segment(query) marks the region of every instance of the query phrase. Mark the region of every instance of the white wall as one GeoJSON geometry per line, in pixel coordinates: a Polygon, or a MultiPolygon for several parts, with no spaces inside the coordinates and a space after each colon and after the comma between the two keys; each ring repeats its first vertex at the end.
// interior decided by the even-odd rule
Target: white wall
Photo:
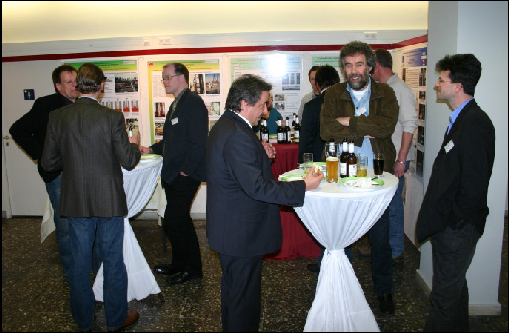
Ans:
{"type": "MultiPolygon", "coordinates": [[[[507,163],[508,157],[508,107],[506,99],[508,89],[507,80],[507,71],[500,68],[506,68],[508,61],[508,6],[507,2],[467,1],[457,2],[430,2],[429,11],[428,55],[428,85],[427,94],[428,98],[426,119],[424,177],[426,189],[433,163],[443,139],[448,122],[448,117],[451,111],[446,104],[433,102],[431,96],[436,96],[432,83],[437,82],[438,76],[433,69],[436,62],[447,54],[464,53],[474,53],[482,65],[482,75],[477,87],[475,97],[477,102],[490,117],[495,127],[496,133],[495,161],[488,194],[488,204],[490,213],[487,219],[485,231],[477,246],[475,255],[467,275],[470,297],[470,314],[499,314],[498,290],[501,260],[501,251],[503,239],[504,215],[506,204],[508,177],[507,163]]],[[[421,264],[418,273],[430,287],[432,279],[431,242],[427,242],[421,246],[421,264]]]]}

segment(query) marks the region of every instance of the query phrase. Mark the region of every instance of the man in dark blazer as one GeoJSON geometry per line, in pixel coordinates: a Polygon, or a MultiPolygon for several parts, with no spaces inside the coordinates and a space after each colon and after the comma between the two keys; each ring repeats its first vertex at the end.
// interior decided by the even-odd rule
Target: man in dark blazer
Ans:
{"type": "Polygon", "coordinates": [[[476,85],[481,75],[481,64],[473,54],[457,54],[452,56],[447,56],[437,63],[436,69],[440,74],[436,87],[438,100],[445,100],[454,111],[450,116],[450,122],[441,147],[434,162],[431,175],[418,217],[416,227],[416,238],[421,243],[431,236],[433,261],[433,281],[431,295],[433,306],[429,314],[424,331],[449,331],[468,332],[469,328],[468,307],[469,301],[466,273],[473,258],[477,242],[483,233],[488,213],[487,195],[495,154],[495,129],[488,115],[478,106],[473,98],[476,85]]]}
{"type": "Polygon", "coordinates": [[[328,87],[340,82],[339,74],[335,68],[329,65],[319,67],[316,71],[315,80],[316,89],[321,94],[304,105],[304,110],[302,114],[302,121],[299,144],[299,155],[298,157],[299,163],[303,163],[303,153],[313,153],[313,157],[314,161],[321,161],[325,145],[325,141],[320,138],[320,115],[321,107],[324,101],[325,93],[328,87]]]}
{"type": "Polygon", "coordinates": [[[94,319],[95,299],[90,279],[90,269],[93,243],[97,243],[103,264],[104,274],[104,304],[108,329],[113,330],[121,329],[135,322],[138,318],[138,311],[127,312],[127,274],[123,259],[124,216],[128,213],[121,166],[129,170],[133,169],[140,160],[139,143],[139,132],[132,138],[128,138],[123,114],[100,105],[97,99],[104,88],[105,77],[101,69],[93,64],[83,64],[78,70],[76,87],[82,94],[76,103],[56,110],[50,114],[41,164],[44,170],[51,172],[62,170],[60,213],[68,219],[72,262],[69,272],[69,279],[72,314],[81,330],[86,331],[91,329],[94,319]]]}
{"type": "MultiPolygon", "coordinates": [[[[52,78],[55,90],[54,94],[38,98],[34,103],[30,111],[13,123],[9,131],[13,139],[26,153],[31,158],[38,161],[38,171],[44,182],[54,213],[55,233],[58,250],[62,263],[65,275],[68,277],[68,273],[71,262],[71,252],[69,243],[68,222],[65,217],[60,217],[59,209],[61,180],[61,169],[54,172],[48,172],[42,169],[41,164],[41,160],[49,115],[52,111],[67,105],[74,103],[79,94],[75,87],[76,85],[76,69],[69,65],[61,65],[52,72],[52,78]]],[[[99,268],[99,264],[94,263],[94,274],[99,268]]]]}
{"type": "Polygon", "coordinates": [[[314,174],[310,172],[303,181],[288,182],[275,182],[271,169],[271,158],[276,155],[272,145],[260,142],[252,129],[267,110],[268,96],[272,86],[259,77],[252,75],[244,75],[233,82],[228,94],[224,113],[211,130],[207,143],[207,233],[210,247],[218,252],[223,273],[221,280],[221,302],[223,330],[235,332],[258,330],[261,305],[261,277],[262,255],[276,251],[281,247],[282,237],[279,213],[279,205],[299,206],[303,204],[305,191],[316,188],[323,177],[323,173],[314,174]]]}
{"type": "Polygon", "coordinates": [[[170,276],[167,281],[170,286],[186,282],[190,280],[202,278],[202,267],[199,243],[190,213],[191,205],[201,183],[205,178],[205,150],[208,131],[208,113],[202,98],[189,90],[189,72],[183,64],[177,63],[170,63],[163,67],[162,75],[166,93],[175,96],[175,100],[171,105],[167,115],[163,130],[163,139],[149,148],[141,147],[143,153],[155,153],[163,156],[163,165],[161,175],[162,184],[165,191],[167,204],[164,216],[164,229],[172,247],[172,264],[157,265],[154,269],[157,273],[170,276]]]}

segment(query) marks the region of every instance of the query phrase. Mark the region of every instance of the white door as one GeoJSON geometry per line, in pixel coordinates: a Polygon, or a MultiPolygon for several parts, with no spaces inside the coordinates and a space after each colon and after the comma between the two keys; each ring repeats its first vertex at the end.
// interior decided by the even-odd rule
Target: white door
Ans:
{"type": "MultiPolygon", "coordinates": [[[[11,138],[9,131],[10,125],[31,109],[34,100],[24,100],[23,89],[35,89],[35,98],[50,94],[54,92],[51,76],[51,71],[60,64],[56,61],[29,61],[22,62],[2,63],[2,142],[5,154],[5,166],[7,183],[1,186],[8,186],[8,190],[2,192],[8,192],[12,215],[42,216],[46,201],[47,195],[44,183],[37,170],[37,165],[11,138]]],[[[2,198],[5,203],[7,198],[2,198]]]]}

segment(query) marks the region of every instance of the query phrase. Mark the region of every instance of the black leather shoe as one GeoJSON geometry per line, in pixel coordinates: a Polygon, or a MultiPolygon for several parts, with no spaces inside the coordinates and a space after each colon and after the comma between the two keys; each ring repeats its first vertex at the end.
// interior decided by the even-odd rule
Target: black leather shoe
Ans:
{"type": "Polygon", "coordinates": [[[392,299],[392,294],[390,293],[384,293],[380,296],[378,296],[378,300],[380,305],[380,309],[382,313],[386,314],[391,315],[395,313],[395,306],[392,299]]]}
{"type": "Polygon", "coordinates": [[[308,263],[307,268],[310,272],[320,272],[320,266],[317,264],[309,264],[308,263]]]}
{"type": "Polygon", "coordinates": [[[169,278],[167,280],[167,285],[169,286],[173,286],[178,284],[182,284],[188,281],[189,281],[202,278],[202,274],[191,274],[185,271],[180,274],[169,278]]]}
{"type": "Polygon", "coordinates": [[[169,276],[174,275],[181,272],[181,270],[174,267],[173,266],[172,264],[164,264],[160,265],[156,265],[154,268],[154,271],[159,274],[169,276]]]}

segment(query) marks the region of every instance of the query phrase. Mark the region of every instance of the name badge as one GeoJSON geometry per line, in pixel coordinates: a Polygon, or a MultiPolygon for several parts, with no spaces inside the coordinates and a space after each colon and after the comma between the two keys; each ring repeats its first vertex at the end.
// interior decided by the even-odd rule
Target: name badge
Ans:
{"type": "Polygon", "coordinates": [[[444,149],[446,152],[447,154],[454,146],[454,144],[452,140],[448,142],[444,147],[444,149]]]}
{"type": "Polygon", "coordinates": [[[175,118],[171,120],[172,124],[173,125],[178,124],[178,117],[175,118]]]}

